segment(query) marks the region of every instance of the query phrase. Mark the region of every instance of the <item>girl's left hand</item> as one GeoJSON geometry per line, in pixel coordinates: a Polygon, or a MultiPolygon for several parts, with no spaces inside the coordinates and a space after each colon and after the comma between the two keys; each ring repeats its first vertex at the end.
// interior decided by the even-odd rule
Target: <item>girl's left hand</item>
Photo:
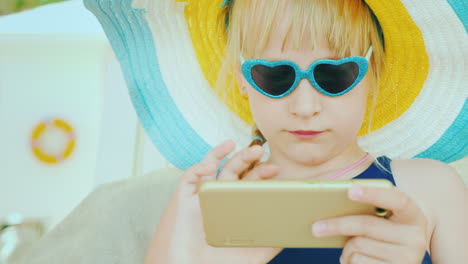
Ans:
{"type": "Polygon", "coordinates": [[[422,211],[410,197],[395,188],[390,189],[358,186],[349,189],[348,195],[350,199],[359,202],[371,204],[377,207],[386,209],[394,213],[390,218],[386,219],[368,215],[359,215],[342,217],[324,220],[314,223],[312,230],[315,236],[320,237],[324,237],[342,235],[352,237],[345,243],[340,261],[343,264],[350,264],[357,263],[362,264],[373,263],[371,264],[390,263],[421,264],[425,254],[426,248],[426,219],[422,211]]]}

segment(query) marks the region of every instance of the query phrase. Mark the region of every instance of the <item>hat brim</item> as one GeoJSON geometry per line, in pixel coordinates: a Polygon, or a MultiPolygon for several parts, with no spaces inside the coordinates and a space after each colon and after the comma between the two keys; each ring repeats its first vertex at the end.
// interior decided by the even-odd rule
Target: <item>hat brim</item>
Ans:
{"type": "MultiPolygon", "coordinates": [[[[222,30],[220,8],[222,1],[197,0],[177,3],[171,0],[151,1],[133,1],[85,0],[85,4],[99,19],[120,61],[136,111],[147,133],[160,152],[177,167],[185,169],[200,161],[212,147],[227,138],[235,139],[240,149],[250,141],[250,128],[245,116],[234,112],[213,93],[213,68],[220,66],[223,38],[219,35],[222,30]],[[199,6],[206,1],[207,6],[199,6]]],[[[468,56],[468,37],[462,22],[457,15],[457,7],[445,2],[432,3],[429,7],[423,0],[391,1],[367,1],[379,20],[384,32],[386,43],[387,69],[383,79],[382,90],[374,123],[377,128],[371,133],[360,138],[361,147],[376,155],[385,154],[392,158],[426,157],[449,162],[462,158],[467,154],[467,82],[465,61],[468,56]]]]}

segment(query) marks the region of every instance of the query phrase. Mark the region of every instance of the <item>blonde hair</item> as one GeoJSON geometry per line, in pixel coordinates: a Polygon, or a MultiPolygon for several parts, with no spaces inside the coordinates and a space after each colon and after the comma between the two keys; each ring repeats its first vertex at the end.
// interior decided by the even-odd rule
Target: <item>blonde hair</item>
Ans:
{"type": "MultiPolygon", "coordinates": [[[[224,60],[218,76],[216,87],[217,92],[235,112],[247,112],[251,115],[248,99],[244,98],[240,101],[232,99],[239,98],[239,92],[234,74],[239,71],[241,53],[244,58],[256,58],[267,46],[273,34],[280,26],[288,29],[282,45],[283,49],[287,46],[297,50],[308,49],[313,50],[317,45],[318,40],[326,40],[329,47],[334,54],[340,58],[354,55],[352,51],[358,52],[363,57],[371,44],[373,48],[373,55],[371,56],[368,77],[368,87],[372,87],[369,92],[368,103],[368,109],[366,116],[367,132],[371,132],[371,122],[377,100],[379,78],[384,66],[384,55],[383,44],[373,14],[364,1],[348,0],[234,0],[228,12],[227,43],[224,60]]],[[[261,133],[254,130],[253,135],[261,133]]]]}

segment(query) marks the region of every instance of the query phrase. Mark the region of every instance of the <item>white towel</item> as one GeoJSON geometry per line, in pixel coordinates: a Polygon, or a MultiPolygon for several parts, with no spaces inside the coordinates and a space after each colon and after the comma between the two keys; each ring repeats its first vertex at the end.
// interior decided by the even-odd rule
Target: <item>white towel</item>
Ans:
{"type": "Polygon", "coordinates": [[[176,188],[181,171],[177,169],[163,169],[145,176],[132,178],[125,180],[100,186],[89,195],[60,223],[33,246],[25,249],[21,249],[7,262],[13,264],[77,264],[88,263],[111,264],[130,264],[143,263],[150,243],[160,219],[176,188]]]}

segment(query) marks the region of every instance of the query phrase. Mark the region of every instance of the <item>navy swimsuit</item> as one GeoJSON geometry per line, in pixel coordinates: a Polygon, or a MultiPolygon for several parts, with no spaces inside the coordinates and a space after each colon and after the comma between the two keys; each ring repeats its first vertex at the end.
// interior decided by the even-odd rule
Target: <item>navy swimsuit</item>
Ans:
{"type": "MultiPolygon", "coordinates": [[[[312,248],[285,248],[273,259],[268,264],[311,264],[315,263],[320,264],[338,264],[342,252],[341,248],[337,249],[333,248],[332,249],[312,248]]],[[[378,168],[375,162],[369,168],[354,178],[355,179],[386,179],[392,182],[396,187],[396,184],[392,174],[390,174],[378,168]]],[[[385,156],[377,158],[377,159],[387,170],[391,172],[390,163],[392,160],[385,156]]],[[[422,264],[433,264],[427,251],[422,264]]]]}

